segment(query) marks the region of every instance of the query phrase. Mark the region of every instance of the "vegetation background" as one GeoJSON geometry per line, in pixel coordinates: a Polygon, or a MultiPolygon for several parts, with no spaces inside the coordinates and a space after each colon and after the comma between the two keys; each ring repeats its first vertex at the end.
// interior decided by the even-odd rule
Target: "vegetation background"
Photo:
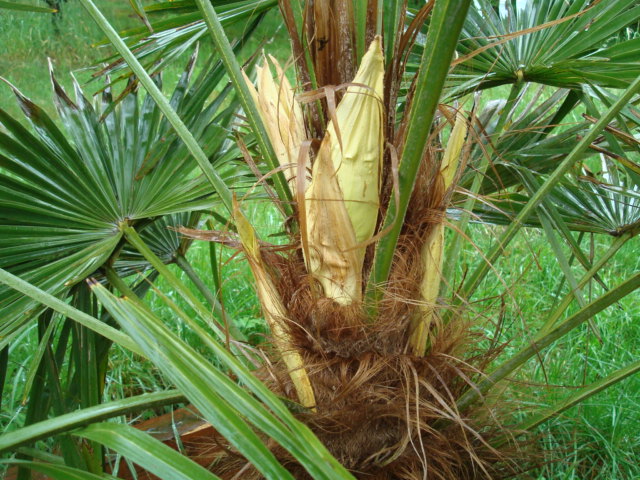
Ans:
{"type": "MultiPolygon", "coordinates": [[[[549,448],[569,442],[574,450],[572,457],[559,462],[551,462],[539,471],[539,479],[585,479],[618,480],[640,478],[640,376],[634,376],[597,395],[539,428],[541,439],[549,448]]],[[[90,81],[91,74],[85,67],[95,64],[109,55],[109,49],[86,47],[102,41],[102,35],[77,3],[71,0],[63,4],[62,14],[53,20],[50,16],[23,12],[1,12],[0,20],[0,75],[18,87],[35,102],[48,108],[54,118],[46,58],[51,58],[62,84],[69,88],[71,80],[65,73],[70,70],[82,84],[90,81]]],[[[564,345],[553,350],[552,355],[562,356],[562,349],[574,351],[570,363],[551,363],[552,369],[534,372],[530,377],[543,384],[560,386],[586,384],[615,367],[625,365],[637,355],[640,336],[640,298],[637,292],[600,314],[598,322],[603,340],[601,345],[586,325],[564,339],[564,345]],[[611,358],[616,358],[617,365],[610,365],[611,358]]],[[[543,234],[536,231],[528,231],[509,247],[509,253],[498,267],[504,282],[512,287],[506,298],[500,285],[485,283],[476,297],[492,302],[504,301],[505,326],[518,332],[536,325],[536,312],[543,318],[556,299],[550,292],[559,291],[561,271],[543,234]],[[535,317],[522,318],[520,311],[528,312],[535,317]]],[[[232,317],[241,319],[245,332],[256,335],[261,333],[260,311],[252,289],[248,268],[242,261],[234,260],[224,264],[224,304],[232,317]]],[[[120,392],[137,393],[165,388],[167,381],[153,368],[123,352],[112,360],[107,396],[120,392]]],[[[16,360],[9,366],[11,383],[1,401],[0,428],[5,432],[21,424],[21,390],[31,349],[29,341],[19,343],[24,351],[23,361],[16,360]]],[[[253,52],[262,37],[268,44],[268,51],[281,59],[287,60],[289,46],[277,12],[273,12],[243,52],[245,56],[253,52]]],[[[637,246],[630,241],[618,255],[603,279],[605,283],[614,284],[640,268],[637,246]]],[[[100,0],[95,2],[117,29],[140,25],[125,2],[100,0]]],[[[263,204],[254,203],[249,210],[263,238],[277,229],[278,216],[263,204]]],[[[211,285],[208,245],[196,242],[187,257],[204,279],[211,285]]],[[[486,252],[495,236],[491,227],[475,226],[473,239],[479,249],[486,252]]],[[[0,107],[19,117],[18,107],[8,86],[0,83],[0,107]]],[[[593,237],[591,251],[597,258],[610,244],[609,238],[593,237]]],[[[164,310],[167,323],[174,317],[154,291],[149,295],[156,311],[164,310]]],[[[177,80],[184,62],[177,62],[165,72],[165,80],[169,85],[177,80]]],[[[172,297],[173,293],[161,279],[157,284],[160,291],[172,297]]],[[[464,255],[473,256],[476,250],[468,245],[464,255]]],[[[87,84],[88,92],[99,87],[96,82],[87,84]]],[[[189,339],[190,331],[180,331],[181,337],[189,339]]],[[[27,333],[37,342],[34,328],[27,333]]],[[[514,343],[508,347],[514,351],[522,346],[514,343]]],[[[515,333],[509,336],[516,339],[526,337],[515,333]]],[[[185,275],[172,266],[176,274],[185,275]]]]}

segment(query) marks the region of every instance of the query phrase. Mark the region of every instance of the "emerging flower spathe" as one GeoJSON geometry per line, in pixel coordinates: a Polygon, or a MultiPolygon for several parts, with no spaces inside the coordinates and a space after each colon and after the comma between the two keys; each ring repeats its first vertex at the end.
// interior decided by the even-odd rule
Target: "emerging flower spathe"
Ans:
{"type": "MultiPolygon", "coordinates": [[[[362,296],[362,271],[366,242],[373,237],[378,219],[382,160],[384,148],[383,125],[384,65],[380,37],[376,37],[365,54],[355,77],[332,115],[314,162],[310,183],[296,182],[305,188],[303,205],[299,205],[303,248],[308,271],[322,286],[324,296],[344,305],[360,301],[362,296]]],[[[274,81],[268,66],[258,69],[258,91],[251,85],[250,89],[255,98],[268,133],[293,194],[296,195],[295,178],[298,172],[307,172],[307,165],[299,166],[301,145],[304,140],[304,128],[302,112],[290,86],[277,62],[271,58],[280,79],[279,87],[274,81]]]]}
{"type": "MultiPolygon", "coordinates": [[[[297,176],[301,145],[306,138],[303,115],[299,102],[295,98],[295,93],[282,69],[276,59],[270,55],[268,60],[265,56],[263,66],[256,66],[258,91],[245,74],[245,79],[255,103],[257,106],[280,165],[283,169],[285,177],[294,196],[296,191],[295,180],[297,176]],[[269,65],[269,61],[274,65],[279,83],[275,82],[269,65]]],[[[303,165],[300,171],[305,172],[307,165],[303,165]]]]}

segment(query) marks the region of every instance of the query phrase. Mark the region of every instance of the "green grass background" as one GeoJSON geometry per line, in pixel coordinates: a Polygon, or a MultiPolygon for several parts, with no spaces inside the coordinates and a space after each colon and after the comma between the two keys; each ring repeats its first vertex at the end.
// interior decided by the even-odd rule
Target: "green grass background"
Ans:
{"type": "MultiPolygon", "coordinates": [[[[550,451],[547,464],[531,474],[531,479],[584,479],[617,480],[640,478],[640,376],[635,376],[597,395],[539,428],[540,440],[550,451]],[[566,454],[559,448],[562,444],[570,447],[566,454]]],[[[84,85],[92,76],[88,66],[95,65],[110,54],[110,50],[89,47],[103,38],[78,3],[71,0],[63,5],[63,14],[54,22],[49,15],[18,12],[0,12],[0,75],[54,115],[46,58],[51,57],[60,82],[69,90],[71,83],[70,71],[84,85]]],[[[640,299],[637,292],[600,314],[596,319],[602,338],[602,344],[585,325],[544,353],[544,370],[536,360],[529,363],[519,378],[527,378],[540,385],[523,387],[530,407],[544,405],[573,392],[573,387],[589,383],[636,359],[640,337],[640,299]]],[[[499,277],[491,276],[482,285],[476,298],[487,298],[475,306],[478,312],[489,312],[493,321],[501,301],[505,328],[502,339],[512,339],[505,352],[518,350],[568,289],[558,290],[562,273],[542,232],[529,230],[514,241],[496,268],[499,277]]],[[[250,273],[244,261],[229,250],[223,250],[218,260],[224,268],[223,305],[245,332],[259,336],[265,328],[253,290],[250,273]]],[[[125,351],[120,351],[111,358],[106,398],[165,388],[165,381],[152,365],[141,362],[125,351]]],[[[37,337],[34,328],[12,347],[10,371],[0,414],[0,427],[7,432],[22,424],[21,387],[37,337]]],[[[640,268],[637,242],[630,242],[617,255],[603,274],[603,280],[612,287],[640,268]]],[[[188,311],[186,304],[160,279],[147,298],[153,307],[185,339],[197,344],[198,338],[178,323],[162,300],[162,295],[167,295],[188,311]]],[[[459,263],[460,271],[475,264],[495,239],[500,229],[476,225],[472,230],[473,243],[466,246],[459,263]]],[[[277,32],[276,39],[266,45],[267,51],[286,61],[288,48],[280,22],[274,13],[243,52],[247,56],[268,33],[277,32]]],[[[97,0],[96,3],[118,29],[127,28],[139,24],[126,1],[97,0]]],[[[258,202],[248,205],[248,213],[263,237],[280,230],[282,221],[274,210],[258,202]]],[[[208,244],[196,241],[188,253],[189,260],[208,285],[212,285],[208,244]]],[[[9,88],[3,83],[0,87],[0,107],[16,116],[20,114],[9,88]]],[[[610,238],[586,237],[584,249],[601,255],[610,243],[610,238]]],[[[164,73],[167,87],[176,79],[184,65],[177,64],[164,73]]],[[[493,334],[489,322],[481,327],[490,338],[493,334]]],[[[94,82],[85,86],[89,93],[100,87],[94,82]]],[[[595,286],[586,293],[595,296],[602,292],[595,286]]],[[[211,53],[209,45],[202,45],[203,56],[211,53]]],[[[191,285],[185,274],[175,269],[183,281],[191,285]]]]}

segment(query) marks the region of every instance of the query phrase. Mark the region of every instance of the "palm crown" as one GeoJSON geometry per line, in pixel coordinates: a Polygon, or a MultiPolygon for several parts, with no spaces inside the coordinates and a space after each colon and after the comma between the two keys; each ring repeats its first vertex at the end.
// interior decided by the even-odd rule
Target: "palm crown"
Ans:
{"type": "MultiPolygon", "coordinates": [[[[352,478],[363,473],[384,478],[415,478],[428,472],[436,478],[477,478],[517,472],[520,467],[509,460],[526,452],[526,432],[577,402],[639,370],[637,361],[578,391],[568,399],[506,427],[513,414],[503,380],[570,331],[593,317],[640,286],[638,273],[591,300],[581,293],[622,245],[638,232],[637,112],[633,104],[640,86],[638,66],[633,62],[637,41],[613,38],[640,15],[634,1],[605,2],[509,1],[494,9],[488,1],[437,0],[412,13],[402,1],[388,2],[380,12],[377,2],[278,2],[292,43],[298,83],[293,89],[277,62],[265,60],[257,70],[257,87],[241,70],[221,24],[272,8],[277,2],[245,1],[219,7],[203,0],[177,2],[184,13],[160,23],[151,38],[129,32],[143,65],[158,70],[209,32],[219,56],[192,79],[195,55],[169,99],[89,0],[81,0],[135,75],[127,95],[114,101],[107,90],[93,106],[78,87],[73,102],[51,76],[63,131],[39,107],[14,90],[33,132],[0,110],[3,170],[1,263],[2,347],[6,347],[37,317],[43,343],[33,370],[46,374],[48,384],[33,386],[26,426],[17,437],[0,436],[0,449],[15,448],[52,434],[94,423],[73,433],[93,445],[89,460],[82,456],[82,443],[66,438],[61,446],[66,465],[24,463],[58,477],[101,468],[101,445],[119,452],[162,478],[218,478],[130,426],[94,422],[136,408],[188,399],[251,467],[232,455],[222,455],[216,473],[273,478],[352,478]],[[472,303],[478,288],[523,225],[543,229],[571,289],[534,334],[532,343],[507,356],[495,342],[477,352],[472,303]],[[259,359],[226,313],[216,292],[209,292],[183,258],[192,241],[175,233],[213,240],[245,253],[274,348],[263,354],[272,360],[255,369],[259,359]],[[108,415],[97,408],[112,340],[151,360],[181,392],[113,401],[108,415]],[[123,281],[128,274],[146,270],[162,275],[207,327],[170,300],[169,307],[215,357],[219,367],[175,335],[141,298],[149,283],[123,281]],[[259,238],[236,196],[252,184],[251,169],[284,216],[289,247],[278,249],[259,238]],[[508,225],[495,244],[459,283],[456,264],[472,221],[508,225]],[[602,258],[586,256],[573,231],[611,234],[616,239],[602,258]],[[249,129],[237,149],[227,142],[237,110],[223,107],[227,98],[239,104],[249,129]],[[65,393],[54,373],[65,359],[68,336],[72,337],[70,377],[79,381],[65,393]],[[506,100],[489,103],[468,94],[507,84],[512,87],[506,100]],[[186,271],[210,305],[205,305],[165,265],[174,261],[186,271]],[[210,209],[232,232],[193,230],[210,209]],[[38,409],[54,406],[60,416],[77,397],[84,410],[45,421],[38,409]],[[579,104],[590,114],[570,128],[562,125],[579,104]],[[583,268],[577,275],[561,246],[563,241],[583,268]],[[55,392],[53,404],[33,396],[48,387],[55,392]],[[526,98],[533,82],[545,85],[531,101],[526,98]],[[221,86],[226,72],[233,88],[221,86]],[[454,225],[453,235],[445,235],[445,225],[454,225]],[[72,345],[90,344],[82,353],[72,345]],[[148,92],[140,99],[138,83],[148,92]],[[578,310],[566,313],[574,300],[578,310]]],[[[114,75],[126,67],[121,60],[106,68],[114,75]]],[[[177,7],[168,3],[150,8],[149,12],[177,7]]]]}

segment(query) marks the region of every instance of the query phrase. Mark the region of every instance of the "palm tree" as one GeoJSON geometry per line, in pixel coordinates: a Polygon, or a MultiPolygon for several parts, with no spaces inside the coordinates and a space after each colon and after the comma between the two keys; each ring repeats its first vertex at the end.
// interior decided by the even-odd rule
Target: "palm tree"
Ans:
{"type": "MultiPolygon", "coordinates": [[[[16,167],[5,177],[13,192],[5,197],[21,209],[4,228],[8,232],[30,229],[42,233],[18,248],[0,273],[11,321],[3,325],[3,347],[25,327],[29,309],[39,316],[43,362],[36,366],[54,383],[66,347],[51,351],[49,342],[59,321],[53,310],[82,325],[75,344],[89,336],[101,352],[108,350],[95,332],[150,359],[179,390],[120,400],[101,406],[79,356],[76,368],[85,409],[63,416],[62,397],[51,401],[57,417],[43,421],[37,399],[30,403],[32,425],[0,439],[0,451],[68,431],[90,443],[92,455],[82,455],[83,443],[62,438],[65,464],[20,462],[59,478],[96,478],[82,471],[100,471],[101,445],[120,453],[162,478],[218,478],[150,437],[125,425],[96,422],[136,409],[188,399],[228,442],[225,447],[242,455],[222,455],[213,472],[224,477],[253,478],[488,478],[520,472],[529,442],[526,432],[577,402],[638,371],[637,361],[582,389],[561,402],[517,421],[504,380],[557,340],[639,287],[640,277],[636,273],[589,302],[581,293],[622,245],[637,234],[637,164],[630,158],[635,149],[633,102],[640,87],[634,39],[601,48],[601,44],[640,16],[636,2],[503,2],[498,11],[487,1],[437,0],[411,12],[402,1],[389,2],[378,12],[378,2],[279,2],[291,40],[299,83],[293,90],[277,64],[266,60],[257,71],[257,88],[243,75],[212,4],[199,0],[184,4],[197,7],[202,20],[187,31],[209,32],[222,62],[206,71],[187,95],[187,73],[170,102],[89,0],[82,0],[148,94],[139,112],[135,95],[96,112],[82,95],[73,103],[54,82],[59,111],[74,140],[73,144],[29,101],[17,94],[40,139],[3,114],[2,120],[10,134],[0,138],[7,164],[16,167]],[[499,260],[505,247],[525,225],[544,229],[571,289],[523,349],[505,354],[495,341],[477,349],[472,304],[479,285],[499,260]],[[149,248],[161,224],[195,227],[197,217],[177,219],[175,214],[209,208],[216,201],[226,209],[224,220],[238,233],[182,231],[192,237],[219,240],[245,253],[272,338],[268,364],[243,342],[214,295],[207,295],[213,316],[164,264],[182,258],[188,242],[173,236],[170,253],[162,258],[163,247],[149,248]],[[287,217],[288,250],[276,249],[259,238],[229,187],[236,171],[221,164],[215,114],[204,102],[220,79],[223,64],[251,130],[244,154],[267,173],[274,203],[287,217]],[[176,316],[193,330],[221,364],[219,368],[175,335],[141,299],[142,286],[123,282],[135,248],[138,262],[153,268],[181,293],[208,329],[172,302],[176,316]],[[459,286],[455,264],[472,220],[509,225],[459,286]],[[589,259],[572,232],[608,233],[616,238],[602,259],[589,259]],[[469,100],[469,93],[510,83],[510,95],[498,105],[469,100]],[[97,320],[100,311],[79,281],[91,275],[91,291],[122,331],[97,320]],[[546,100],[522,105],[532,82],[555,87],[546,100]],[[558,128],[579,103],[585,106],[592,118],[570,129],[558,128]],[[577,278],[560,244],[566,243],[585,271],[577,278]],[[118,155],[126,144],[139,146],[131,166],[118,155]],[[598,175],[586,168],[596,153],[606,165],[598,175]],[[74,213],[71,198],[85,198],[92,209],[74,213]],[[47,216],[34,189],[47,185],[47,216]],[[197,163],[204,176],[178,177],[176,171],[192,172],[197,163]],[[67,174],[81,172],[79,184],[70,184],[67,174]],[[55,222],[78,222],[62,233],[55,222]],[[445,237],[446,224],[454,226],[455,235],[445,237]],[[55,298],[71,294],[72,305],[55,298]],[[46,237],[48,250],[34,248],[46,237]],[[575,299],[576,313],[565,314],[575,299]],[[590,173],[589,183],[575,175],[590,173]]],[[[183,31],[175,29],[157,43],[178,48],[183,31]]],[[[155,37],[138,54],[158,53],[155,37]]]]}

